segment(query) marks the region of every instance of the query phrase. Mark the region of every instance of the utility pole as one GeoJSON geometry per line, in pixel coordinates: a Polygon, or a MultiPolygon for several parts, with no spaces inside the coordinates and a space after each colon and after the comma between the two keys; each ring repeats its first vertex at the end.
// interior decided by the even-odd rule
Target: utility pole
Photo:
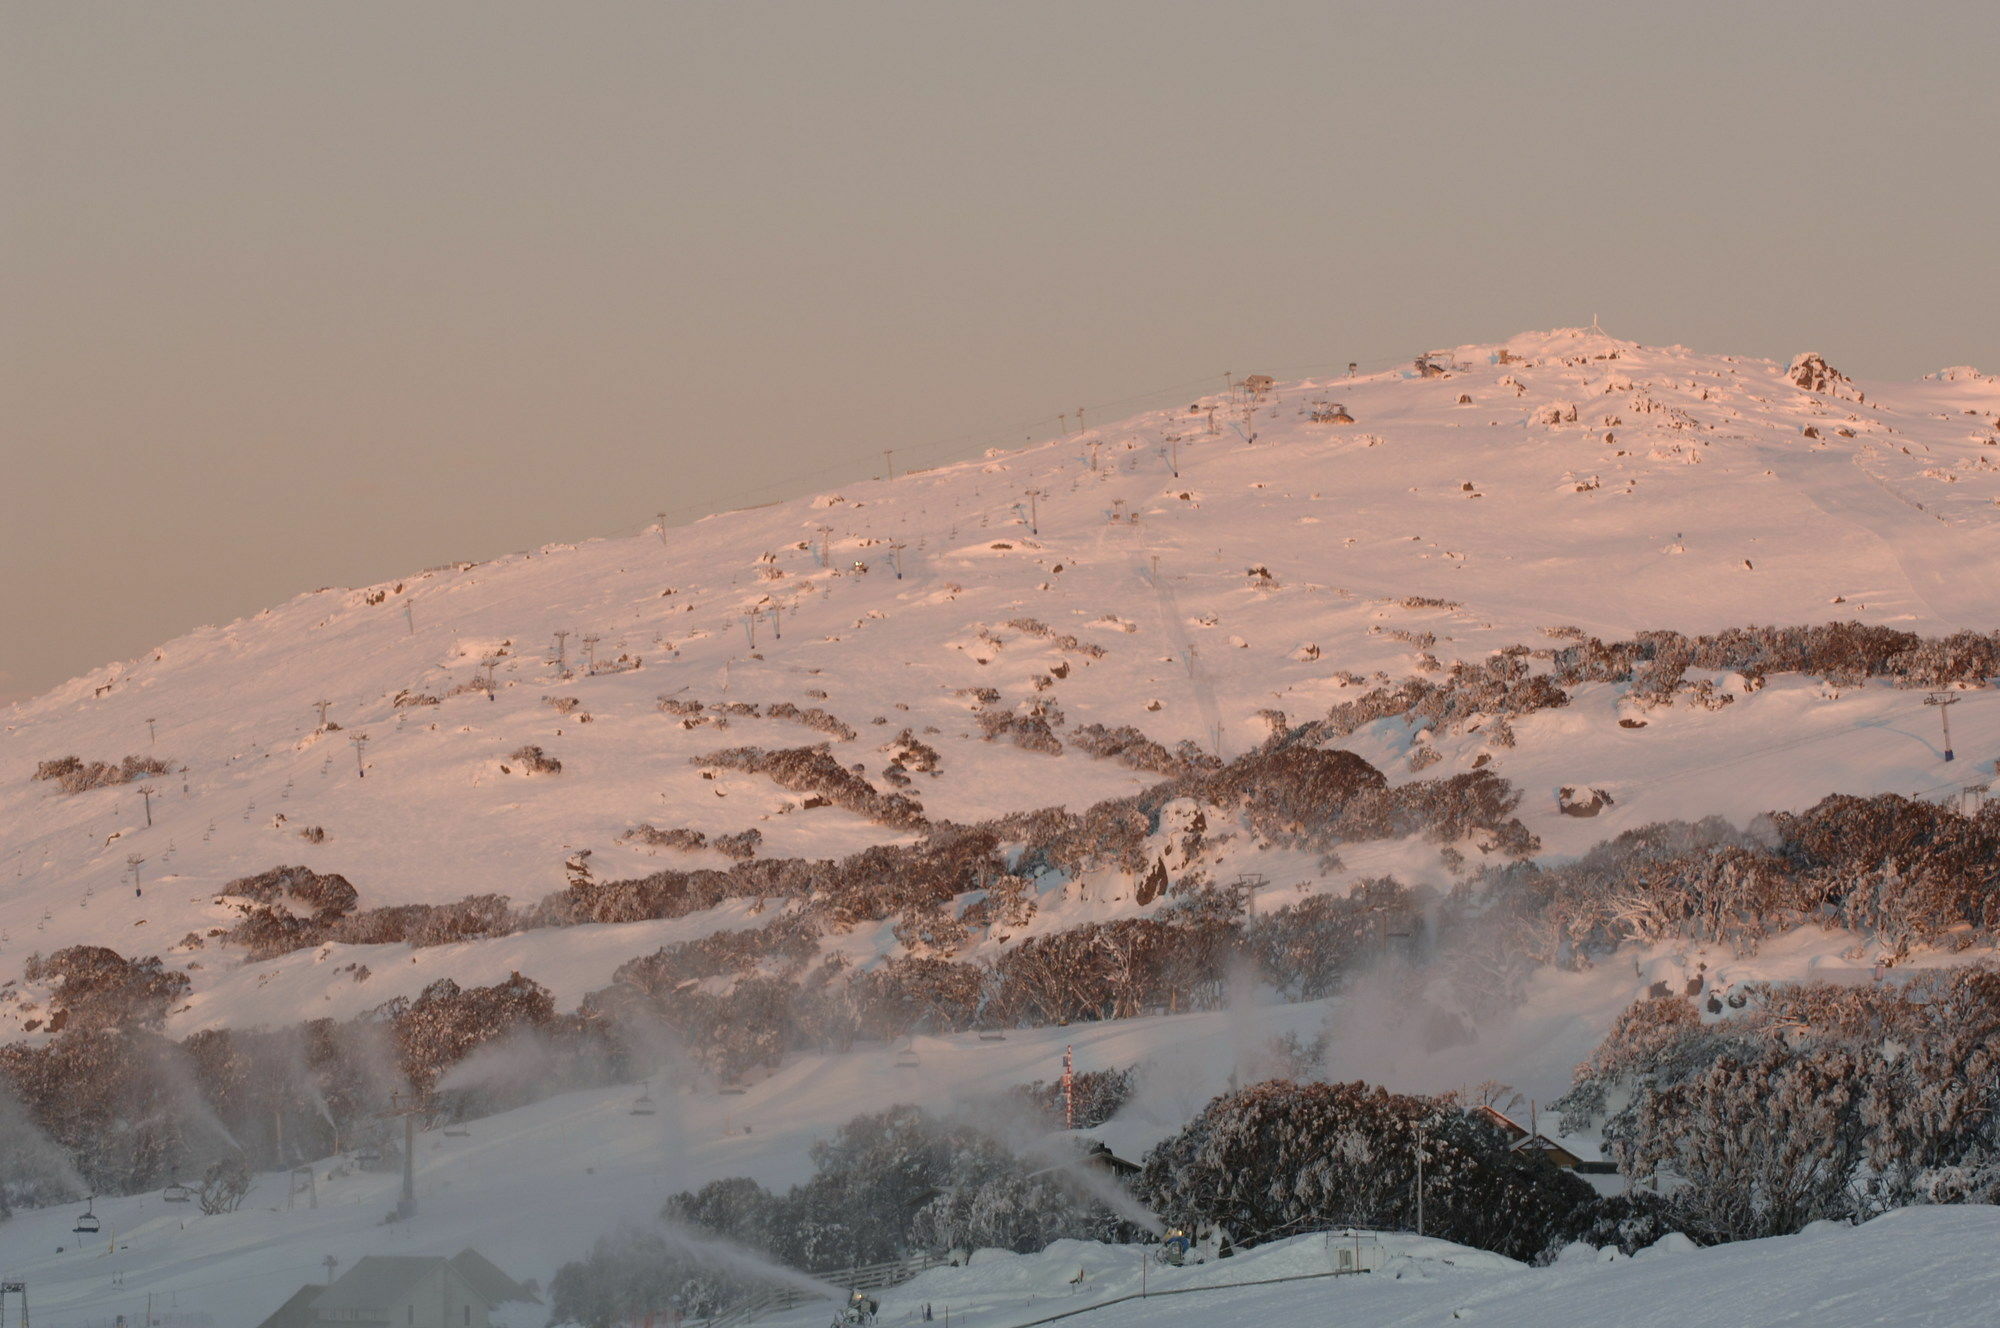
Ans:
{"type": "Polygon", "coordinates": [[[1175,435],[1169,442],[1169,448],[1170,466],[1174,477],[1179,479],[1180,475],[1178,461],[1178,454],[1179,436],[1175,435]]]}
{"type": "Polygon", "coordinates": [[[893,453],[894,449],[885,449],[883,454],[885,459],[886,478],[892,480],[895,478],[893,467],[893,453]]]}
{"type": "Polygon", "coordinates": [[[406,635],[414,635],[413,598],[405,600],[404,609],[406,620],[406,635]]]}
{"type": "Polygon", "coordinates": [[[330,700],[322,699],[312,703],[318,714],[318,727],[322,729],[326,728],[328,710],[332,704],[330,700]]]}
{"type": "Polygon", "coordinates": [[[1938,707],[1942,724],[1944,761],[1950,762],[1955,759],[1949,725],[1948,708],[1958,702],[1958,696],[1942,693],[1933,693],[1926,698],[1925,705],[1938,707]]]}
{"type": "Polygon", "coordinates": [[[363,757],[364,749],[368,739],[366,734],[355,734],[350,737],[350,741],[356,753],[358,776],[365,779],[365,765],[363,757]]]}
{"type": "Polygon", "coordinates": [[[146,823],[149,828],[154,824],[150,807],[150,799],[153,794],[149,787],[143,787],[139,790],[145,805],[146,823]]]}

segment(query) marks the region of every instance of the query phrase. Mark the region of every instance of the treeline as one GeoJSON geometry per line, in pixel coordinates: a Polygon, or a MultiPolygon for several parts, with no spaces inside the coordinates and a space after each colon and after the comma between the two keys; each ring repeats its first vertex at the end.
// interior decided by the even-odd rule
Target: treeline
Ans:
{"type": "MultiPolygon", "coordinates": [[[[689,1317],[711,1315],[764,1284],[741,1271],[741,1260],[708,1257],[701,1241],[718,1237],[796,1268],[829,1271],[930,1250],[999,1248],[1032,1253],[1059,1239],[1129,1240],[1139,1231],[1092,1197],[1092,1182],[1078,1175],[1094,1165],[1074,1144],[1061,1140],[1023,1153],[990,1125],[904,1106],[855,1118],[812,1148],[813,1173],[807,1181],[778,1194],[747,1178],[729,1178],[668,1197],[661,1212],[664,1228],[630,1229],[598,1238],[587,1258],[565,1265],[550,1282],[551,1320],[608,1328],[676,1308],[689,1317]]],[[[1098,1191],[1114,1182],[1099,1172],[1098,1191]]]]}
{"type": "MultiPolygon", "coordinates": [[[[185,989],[185,978],[164,990],[154,960],[124,961],[108,950],[81,959],[67,950],[42,962],[65,973],[56,993],[62,1033],[45,1043],[0,1045],[0,1071],[31,1124],[66,1155],[91,1193],[131,1193],[201,1176],[217,1160],[240,1161],[256,1169],[283,1167],[366,1146],[393,1154],[401,1134],[384,1115],[395,1093],[430,1095],[442,1073],[488,1043],[530,1030],[542,1040],[545,1072],[570,1086],[631,1079],[630,1057],[616,1030],[556,1012],[547,990],[518,974],[490,987],[468,989],[441,978],[413,999],[397,998],[358,1020],[316,1020],[280,1030],[206,1030],[176,1042],[158,1032],[168,1002],[185,989]]],[[[0,1181],[12,1203],[44,1203],[78,1197],[56,1167],[0,1168],[0,1181]]],[[[443,1092],[429,1098],[440,1115],[513,1103],[477,1102],[471,1095],[443,1092]]]]}
{"type": "Polygon", "coordinates": [[[1833,794],[1802,813],[1774,813],[1741,832],[1715,817],[1698,823],[1665,822],[1621,834],[1571,864],[1546,870],[1522,863],[1490,871],[1485,880],[1488,912],[1504,923],[1512,947],[1531,962],[1580,966],[1626,943],[1673,936],[1749,949],[1768,937],[1805,923],[1852,929],[1869,937],[1893,958],[1920,944],[1964,949],[2000,936],[2000,805],[1987,804],[1974,813],[1887,793],[1867,798],[1833,794]]]}
{"type": "MultiPolygon", "coordinates": [[[[1294,1001],[1332,995],[1351,973],[1380,960],[1444,956],[1444,981],[1465,1007],[1412,1006],[1440,1045],[1465,1036],[1481,1002],[1502,1002],[1540,965],[1588,966],[1627,942],[1677,937],[1744,948],[1803,923],[1854,928],[1893,954],[1923,943],[1961,948],[1991,942],[2000,923],[2000,807],[1968,815],[1948,807],[1888,795],[1828,798],[1804,813],[1773,816],[1744,834],[1716,821],[1636,829],[1562,868],[1502,867],[1439,898],[1385,879],[1250,914],[1237,887],[1183,883],[1149,914],[1028,937],[971,960],[954,955],[968,925],[1004,926],[1013,874],[985,877],[989,889],[956,914],[939,902],[1003,866],[992,826],[843,859],[857,901],[879,880],[909,950],[881,964],[857,969],[820,949],[825,932],[854,919],[835,899],[795,899],[761,927],[715,933],[629,961],[572,1013],[556,1013],[547,993],[526,978],[475,990],[444,981],[352,1022],[277,1033],[210,1032],[176,1046],[153,1032],[188,988],[185,975],[99,947],[74,947],[34,961],[32,978],[51,983],[48,1045],[0,1049],[0,1059],[36,1121],[66,1146],[103,1191],[150,1187],[180,1165],[159,1103],[196,1097],[261,1166],[352,1136],[364,1113],[343,1118],[331,1079],[351,1067],[312,1046],[370,1046],[371,1082],[428,1088],[475,1049],[513,1030],[533,1030],[554,1069],[538,1078],[548,1085],[611,1082],[629,1075],[632,1029],[669,1037],[724,1079],[742,1076],[798,1050],[838,1050],[905,1037],[1219,1007],[1233,972],[1250,972],[1294,1001]],[[274,1117],[260,1098],[208,1093],[226,1073],[181,1074],[174,1058],[199,1046],[294,1067],[256,1077],[286,1103],[274,1117]]],[[[1085,842],[1090,815],[1027,826],[1035,872],[1064,871],[1104,846],[1085,842]]],[[[244,886],[255,897],[293,899],[302,910],[337,911],[353,894],[343,881],[292,870],[244,886]]],[[[476,1113],[512,1105],[546,1089],[528,1084],[503,1097],[467,1090],[440,1094],[440,1111],[476,1113]]],[[[1270,783],[1254,783],[1244,802],[1273,829],[1295,812],[1270,783]]],[[[1354,815],[1379,789],[1332,800],[1334,820],[1354,815]]],[[[1099,833],[1143,811],[1094,809],[1099,833]]]]}
{"type": "Polygon", "coordinates": [[[1626,1175],[1658,1183],[1666,1221],[1706,1242],[1786,1234],[1814,1220],[1864,1220],[1888,1209],[1918,1203],[2000,1203],[2000,970],[1981,966],[1917,973],[1906,981],[1856,988],[1817,983],[1757,988],[1742,1012],[1714,1021],[1680,995],[1645,999],[1624,1012],[1558,1107],[1568,1128],[1599,1128],[1626,1175]]]}
{"type": "Polygon", "coordinates": [[[1148,1239],[1138,1219],[1147,1213],[1196,1233],[1219,1232],[1233,1249],[1337,1225],[1410,1230],[1417,1220],[1417,1148],[1424,1149],[1423,1206],[1427,1233],[1524,1259],[1541,1258],[1576,1238],[1633,1250],[1665,1233],[1648,1199],[1600,1199],[1586,1183],[1534,1153],[1514,1152],[1496,1126],[1466,1113],[1456,1097],[1408,1097],[1360,1083],[1332,1084],[1276,1080],[1217,1097],[1194,1120],[1150,1153],[1138,1178],[1121,1183],[1083,1143],[1046,1136],[1047,1123],[1010,1121],[1003,1110],[940,1118],[908,1105],[858,1117],[812,1148],[813,1176],[780,1194],[746,1178],[727,1178],[668,1198],[660,1212],[664,1227],[619,1232],[598,1240],[587,1258],[563,1266],[550,1286],[553,1320],[605,1328],[676,1309],[687,1316],[712,1315],[756,1288],[755,1280],[704,1251],[702,1240],[720,1238],[797,1268],[826,1272],[915,1254],[998,1248],[1029,1254],[1064,1238],[1127,1242],[1148,1239]]]}
{"type": "MultiPolygon", "coordinates": [[[[1820,678],[1837,687],[1857,687],[1874,678],[1910,688],[1985,687],[2000,673],[2000,633],[1961,632],[1941,639],[1857,622],[1837,622],[1808,627],[1744,627],[1694,637],[1671,631],[1645,631],[1628,641],[1605,642],[1574,628],[1550,628],[1550,635],[1569,644],[1539,650],[1517,644],[1478,662],[1428,663],[1436,677],[1416,676],[1373,688],[1356,699],[1335,704],[1325,718],[1298,726],[1287,740],[1315,743],[1345,736],[1372,722],[1397,717],[1419,729],[1451,734],[1481,728],[1494,746],[1512,746],[1511,720],[1569,704],[1571,688],[1596,682],[1623,686],[1626,700],[1641,710],[1683,702],[1717,710],[1734,702],[1735,694],[1718,688],[1713,679],[1687,677],[1693,671],[1740,674],[1745,689],[1756,691],[1773,675],[1792,674],[1820,678]]],[[[1414,639],[1421,649],[1432,643],[1421,635],[1414,639]]]]}
{"type": "MultiPolygon", "coordinates": [[[[788,901],[829,929],[900,917],[921,934],[933,911],[970,892],[985,892],[984,908],[957,916],[965,931],[943,927],[937,935],[968,938],[972,929],[1024,925],[1034,911],[1034,895],[1052,878],[1069,881],[1094,871],[1141,874],[1153,866],[1145,851],[1166,804],[1182,798],[1237,817],[1265,842],[1331,854],[1342,844],[1421,834],[1444,845],[1470,838],[1488,852],[1514,857],[1532,853],[1539,844],[1515,814],[1521,794],[1490,770],[1390,786],[1382,774],[1357,755],[1293,744],[1261,749],[1215,769],[1198,770],[1076,812],[1057,807],[1015,813],[969,826],[924,821],[914,798],[881,793],[818,747],[769,752],[738,748],[702,759],[719,767],[751,770],[895,825],[923,830],[916,843],[877,845],[837,860],[752,858],[722,869],[664,870],[642,877],[599,882],[580,871],[566,888],[521,908],[492,893],[436,905],[415,904],[359,909],[355,890],[342,878],[284,866],[228,884],[220,893],[243,901],[241,922],[214,935],[262,959],[324,943],[433,945],[498,936],[541,927],[670,919],[715,907],[728,900],[788,901]]],[[[672,833],[643,827],[634,838],[673,839],[672,833]]]]}

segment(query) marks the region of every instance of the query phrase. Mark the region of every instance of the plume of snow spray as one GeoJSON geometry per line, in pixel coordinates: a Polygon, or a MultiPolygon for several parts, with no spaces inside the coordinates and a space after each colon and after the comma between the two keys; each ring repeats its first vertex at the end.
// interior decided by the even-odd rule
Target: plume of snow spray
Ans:
{"type": "Polygon", "coordinates": [[[1164,1236],[1166,1229],[1164,1223],[1114,1180],[1099,1170],[1080,1154],[1057,1159],[1046,1171],[1081,1196],[1095,1202],[1122,1219],[1159,1237],[1164,1236]]]}
{"type": "Polygon", "coordinates": [[[24,1105],[4,1085],[0,1085],[0,1185],[17,1198],[37,1202],[56,1202],[83,1196],[89,1190],[66,1150],[49,1138],[33,1121],[24,1105]]]}
{"type": "Polygon", "coordinates": [[[680,1225],[670,1223],[663,1225],[663,1236],[669,1247],[693,1262],[750,1279],[788,1287],[811,1295],[846,1302],[848,1290],[784,1264],[767,1255],[736,1243],[706,1234],[697,1234],[680,1225]]]}

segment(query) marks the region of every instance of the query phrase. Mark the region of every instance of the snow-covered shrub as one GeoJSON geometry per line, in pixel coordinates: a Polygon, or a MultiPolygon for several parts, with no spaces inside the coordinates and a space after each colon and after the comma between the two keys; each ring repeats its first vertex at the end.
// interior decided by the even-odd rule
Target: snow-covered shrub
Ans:
{"type": "Polygon", "coordinates": [[[1111,760],[1131,768],[1176,777],[1212,772],[1221,769],[1223,762],[1185,739],[1171,750],[1147,737],[1142,731],[1131,725],[1108,728],[1102,724],[1092,723],[1074,729],[1070,744],[1094,756],[1111,760]]]}
{"type": "Polygon", "coordinates": [[[1587,1183],[1533,1153],[1514,1152],[1497,1126],[1461,1110],[1453,1099],[1405,1096],[1361,1083],[1299,1083],[1278,1079],[1219,1097],[1181,1131],[1149,1154],[1137,1189],[1165,1220],[1182,1226],[1219,1225],[1239,1243],[1275,1238],[1310,1223],[1404,1230],[1414,1225],[1417,1149],[1423,1147],[1425,1229],[1429,1234],[1525,1260],[1579,1235],[1588,1225],[1596,1197],[1587,1183]]]}
{"type": "Polygon", "coordinates": [[[825,745],[767,751],[753,746],[727,749],[693,759],[693,764],[763,775],[790,791],[813,793],[833,804],[895,828],[914,829],[926,825],[921,803],[907,794],[884,794],[836,760],[825,745]]]}
{"type": "Polygon", "coordinates": [[[28,983],[52,982],[50,1031],[143,1028],[156,1028],[163,1022],[171,1004],[189,991],[191,983],[186,974],[166,970],[157,956],[131,960],[104,946],[78,945],[63,948],[46,957],[30,955],[22,973],[28,983]]]}
{"type": "Polygon", "coordinates": [[[128,755],[116,764],[104,762],[85,762],[73,755],[39,762],[33,780],[54,782],[63,793],[73,795],[102,787],[115,786],[166,773],[171,769],[171,762],[150,756],[128,755]]]}
{"type": "Polygon", "coordinates": [[[427,985],[414,1001],[399,997],[377,1010],[376,1017],[392,1027],[404,1077],[421,1092],[433,1085],[440,1074],[481,1045],[516,1029],[547,1024],[554,1016],[553,1002],[547,989],[515,972],[502,982],[483,988],[463,988],[447,977],[427,985]]]}
{"type": "Polygon", "coordinates": [[[321,875],[301,866],[282,866],[230,882],[219,891],[223,896],[251,900],[241,921],[227,933],[228,942],[245,947],[251,959],[271,958],[319,943],[355,908],[359,893],[342,875],[321,875]],[[304,913],[291,905],[304,905],[304,913]]]}
{"type": "Polygon", "coordinates": [[[712,847],[726,856],[740,860],[755,857],[763,839],[762,831],[752,827],[735,833],[717,836],[711,841],[712,847]]]}
{"type": "Polygon", "coordinates": [[[624,832],[620,837],[621,842],[637,843],[650,847],[661,847],[692,851],[706,847],[707,839],[703,832],[685,827],[658,828],[648,823],[642,823],[624,832]]]}
{"type": "MultiPolygon", "coordinates": [[[[560,774],[563,768],[560,760],[547,754],[539,745],[524,745],[508,755],[508,760],[517,764],[525,774],[560,774]]],[[[508,771],[510,767],[503,765],[501,770],[508,771]]]]}
{"type": "Polygon", "coordinates": [[[989,741],[1004,737],[1020,748],[1060,756],[1064,746],[1054,733],[1054,727],[1063,721],[1062,711],[1050,700],[1029,700],[1016,710],[985,708],[978,711],[975,717],[985,739],[989,741]]]}

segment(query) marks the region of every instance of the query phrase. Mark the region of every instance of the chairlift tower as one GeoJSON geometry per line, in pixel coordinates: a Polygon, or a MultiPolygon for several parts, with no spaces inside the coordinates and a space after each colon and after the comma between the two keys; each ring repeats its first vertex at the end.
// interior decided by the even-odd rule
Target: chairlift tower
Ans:
{"type": "Polygon", "coordinates": [[[330,700],[322,699],[311,703],[318,713],[318,728],[325,729],[327,722],[327,712],[332,704],[330,700]]]}
{"type": "Polygon", "coordinates": [[[1949,725],[1949,707],[1957,703],[1960,698],[1955,695],[1944,693],[1933,693],[1926,697],[1925,704],[1938,708],[1942,724],[1943,760],[1949,763],[1955,759],[1949,725]]]}
{"type": "Polygon", "coordinates": [[[401,1190],[394,1213],[397,1220],[404,1220],[416,1216],[417,1208],[414,1186],[415,1129],[417,1116],[426,1109],[422,1099],[413,1093],[408,1095],[408,1103],[404,1101],[406,1095],[400,1090],[392,1094],[392,1108],[384,1115],[391,1118],[400,1116],[404,1124],[404,1137],[401,1190]]]}
{"type": "Polygon", "coordinates": [[[18,1297],[20,1306],[19,1324],[21,1328],[30,1328],[30,1324],[26,1285],[24,1281],[0,1281],[0,1328],[4,1328],[6,1302],[8,1297],[18,1297]]]}
{"type": "Polygon", "coordinates": [[[365,778],[364,748],[368,740],[366,733],[351,735],[350,740],[356,754],[358,777],[365,778]]]}

